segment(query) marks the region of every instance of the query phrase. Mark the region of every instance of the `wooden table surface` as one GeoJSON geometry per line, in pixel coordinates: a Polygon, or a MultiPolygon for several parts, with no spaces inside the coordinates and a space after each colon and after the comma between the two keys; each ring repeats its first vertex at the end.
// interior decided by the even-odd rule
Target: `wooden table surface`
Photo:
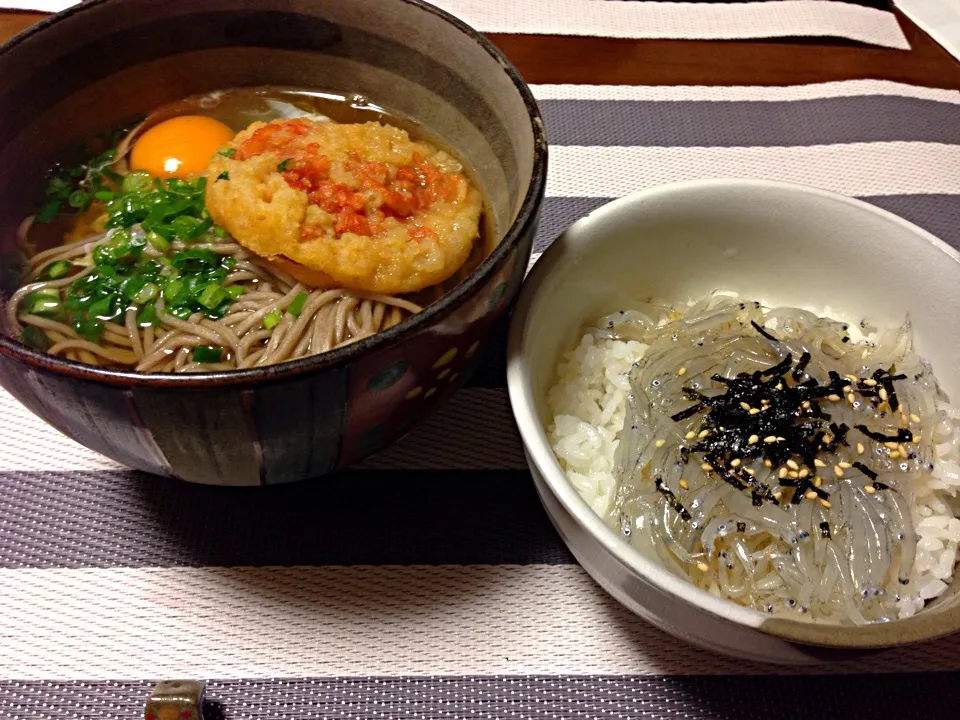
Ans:
{"type": "MultiPolygon", "coordinates": [[[[960,64],[899,12],[897,16],[913,49],[907,51],[878,48],[835,39],[735,41],[645,40],[527,35],[494,34],[488,35],[517,66],[529,83],[547,83],[703,85],[778,85],[821,82],[858,78],[878,78],[934,87],[960,89],[960,64]]],[[[0,43],[46,16],[42,13],[0,12],[0,43]]]]}

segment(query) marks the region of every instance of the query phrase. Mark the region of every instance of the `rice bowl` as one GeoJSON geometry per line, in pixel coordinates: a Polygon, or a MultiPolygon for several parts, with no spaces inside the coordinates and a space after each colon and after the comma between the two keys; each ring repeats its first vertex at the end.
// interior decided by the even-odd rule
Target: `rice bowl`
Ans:
{"type": "MultiPolygon", "coordinates": [[[[820,623],[739,606],[683,579],[635,548],[596,513],[608,511],[615,500],[610,471],[623,411],[618,395],[626,391],[618,381],[643,351],[642,344],[592,338],[583,345],[584,329],[612,312],[648,298],[699,299],[719,289],[762,300],[767,306],[812,307],[839,318],[872,317],[880,327],[899,327],[905,316],[911,317],[919,355],[930,360],[948,397],[960,391],[958,324],[948,309],[960,302],[960,263],[954,250],[905,221],[866,204],[812,188],[748,180],[712,180],[658,187],[615,201],[573,224],[548,248],[528,276],[511,328],[508,374],[511,401],[537,488],[548,514],[581,564],[604,588],[634,612],[676,636],[720,652],[772,662],[806,663],[823,659],[825,649],[879,648],[933,638],[960,629],[960,595],[954,582],[921,612],[902,619],[856,626],[820,623]],[[575,364],[567,367],[568,396],[562,388],[552,393],[559,362],[573,349],[575,364]],[[868,255],[873,265],[869,274],[852,274],[846,270],[868,255]],[[570,417],[555,426],[558,403],[570,417]],[[794,268],[804,267],[804,284],[796,283],[794,268]],[[588,388],[588,410],[580,404],[582,388],[588,388]],[[907,257],[921,270],[908,271],[907,257]]],[[[932,579],[947,565],[936,548],[938,540],[948,552],[956,528],[947,519],[946,527],[931,526],[920,535],[932,579]]]]}

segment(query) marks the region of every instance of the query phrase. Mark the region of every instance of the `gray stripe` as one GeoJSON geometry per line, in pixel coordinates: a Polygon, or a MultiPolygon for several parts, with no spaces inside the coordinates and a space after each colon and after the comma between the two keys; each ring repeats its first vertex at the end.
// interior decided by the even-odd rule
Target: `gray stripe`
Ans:
{"type": "MultiPolygon", "coordinates": [[[[906,195],[872,196],[859,198],[877,206],[899,215],[935,235],[960,251],[960,195],[944,194],[914,194],[906,195]]],[[[572,222],[613,200],[613,198],[575,197],[548,197],[544,202],[540,227],[534,243],[534,252],[542,252],[572,222]]]]}
{"type": "MultiPolygon", "coordinates": [[[[955,717],[957,692],[949,690],[960,682],[960,671],[893,675],[839,676],[500,676],[352,677],[218,680],[207,683],[204,717],[208,720],[314,720],[340,718],[352,720],[418,718],[423,720],[519,718],[534,720],[589,718],[634,718],[696,720],[809,720],[813,718],[855,718],[888,717],[892,712],[918,719],[955,717]]],[[[4,681],[0,683],[0,716],[9,720],[59,720],[69,718],[96,718],[100,720],[126,720],[141,716],[152,682],[4,681]]]]}
{"type": "Polygon", "coordinates": [[[551,145],[681,147],[801,146],[888,141],[917,141],[960,144],[960,106],[926,99],[879,95],[776,102],[748,101],[676,101],[546,100],[539,102],[551,145]]]}
{"type": "Polygon", "coordinates": [[[0,524],[0,568],[94,568],[117,567],[354,565],[573,564],[573,560],[545,516],[526,470],[466,471],[353,470],[309,482],[245,489],[193,485],[132,472],[0,473],[0,495],[3,499],[3,518],[0,524]]]}

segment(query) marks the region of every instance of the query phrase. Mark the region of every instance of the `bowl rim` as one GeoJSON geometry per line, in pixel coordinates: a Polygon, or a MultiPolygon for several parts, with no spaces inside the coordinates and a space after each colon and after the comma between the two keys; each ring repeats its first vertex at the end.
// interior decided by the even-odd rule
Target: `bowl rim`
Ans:
{"type": "MultiPolygon", "coordinates": [[[[323,353],[256,368],[192,373],[151,373],[103,368],[49,355],[24,345],[4,331],[0,331],[0,354],[35,368],[86,380],[103,382],[115,385],[136,385],[140,387],[172,387],[189,388],[243,385],[280,380],[347,366],[358,357],[397,346],[406,338],[444,318],[460,307],[466,299],[500,267],[523,238],[533,232],[545,192],[548,149],[544,125],[538,104],[528,85],[512,62],[485,36],[455,16],[423,0],[396,0],[436,17],[453,27],[484,51],[502,68],[518,93],[526,109],[532,136],[533,157],[530,181],[515,218],[495,247],[471,273],[441,298],[395,326],[364,339],[323,353]]],[[[85,13],[96,7],[122,4],[125,0],[87,0],[41,20],[17,34],[0,46],[0,62],[19,45],[65,19],[85,13]]]]}
{"type": "MultiPolygon", "coordinates": [[[[507,347],[507,381],[510,403],[528,459],[565,510],[612,557],[629,571],[673,598],[686,602],[716,618],[754,629],[768,636],[805,645],[836,649],[874,649],[936,639],[960,630],[960,606],[947,611],[954,623],[945,629],[942,623],[930,623],[931,614],[925,613],[889,623],[861,626],[843,626],[772,617],[714,595],[677,576],[630,545],[602,521],[568,480],[551,448],[536,409],[526,356],[529,311],[559,258],[559,245],[552,243],[540,256],[524,282],[510,324],[507,347]],[[892,638],[888,628],[898,628],[892,638]]],[[[578,232],[593,223],[602,227],[605,218],[615,216],[628,207],[641,206],[652,199],[724,188],[798,193],[845,205],[878,216],[912,233],[916,238],[940,251],[960,269],[960,252],[930,233],[899,216],[864,201],[812,186],[794,183],[735,177],[719,177],[651,186],[606,203],[566,228],[561,235],[573,228],[578,232]]],[[[600,232],[583,242],[584,247],[603,243],[605,235],[600,232]]],[[[935,619],[947,616],[937,613],[935,619]]]]}

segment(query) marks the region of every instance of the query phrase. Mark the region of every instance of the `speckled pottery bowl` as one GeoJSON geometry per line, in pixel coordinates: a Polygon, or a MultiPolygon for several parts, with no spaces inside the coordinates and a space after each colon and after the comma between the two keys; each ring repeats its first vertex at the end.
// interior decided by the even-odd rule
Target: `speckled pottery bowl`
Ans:
{"type": "Polygon", "coordinates": [[[575,556],[600,585],[632,611],[682,640],[732,656],[779,663],[812,663],[861,651],[928,640],[960,630],[960,577],[923,611],[907,619],[855,627],[822,624],[760,613],[703,591],[635,548],[597,516],[568,480],[550,446],[545,429],[551,419],[546,399],[561,356],[575,346],[588,322],[651,296],[681,303],[723,289],[773,305],[828,307],[836,318],[871,318],[879,324],[898,326],[910,316],[917,352],[930,361],[942,387],[955,403],[960,393],[960,254],[925,231],[873,205],[812,188],[773,182],[734,179],[696,181],[647,189],[608,204],[570,226],[542,255],[526,280],[511,322],[507,371],[510,399],[537,489],[548,515],[575,556]],[[870,257],[870,272],[849,272],[870,257]]]}
{"type": "MultiPolygon", "coordinates": [[[[9,268],[17,224],[41,196],[44,171],[70,147],[127,118],[182,97],[227,87],[282,85],[361,95],[419,122],[466,159],[485,188],[498,242],[482,265],[445,297],[401,324],[368,339],[324,354],[254,370],[185,375],[108,371],[40,354],[6,336],[0,337],[0,384],[41,418],[84,445],[133,468],[203,484],[252,485],[297,481],[350,465],[397,439],[464,380],[474,365],[479,348],[514,300],[527,265],[544,190],[547,152],[542,123],[531,93],[510,63],[485,39],[456,19],[419,0],[169,0],[92,0],[40,23],[0,47],[0,247],[9,268]]],[[[16,279],[4,271],[6,296],[16,279]]]]}

